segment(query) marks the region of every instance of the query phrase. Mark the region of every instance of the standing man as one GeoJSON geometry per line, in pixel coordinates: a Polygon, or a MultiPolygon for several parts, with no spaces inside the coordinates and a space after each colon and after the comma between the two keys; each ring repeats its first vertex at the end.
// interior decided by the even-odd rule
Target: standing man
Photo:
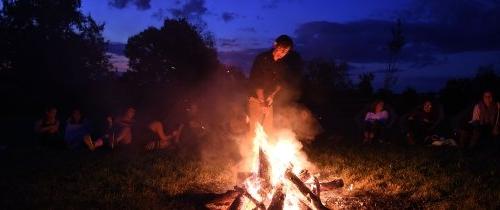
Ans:
{"type": "Polygon", "coordinates": [[[275,41],[272,49],[256,56],[250,74],[250,94],[248,106],[248,112],[250,120],[250,133],[254,134],[256,123],[260,123],[268,134],[272,134],[273,130],[273,119],[274,109],[279,106],[285,105],[289,102],[297,99],[300,85],[302,62],[300,55],[292,50],[293,46],[293,41],[288,35],[281,35],[275,41]]]}

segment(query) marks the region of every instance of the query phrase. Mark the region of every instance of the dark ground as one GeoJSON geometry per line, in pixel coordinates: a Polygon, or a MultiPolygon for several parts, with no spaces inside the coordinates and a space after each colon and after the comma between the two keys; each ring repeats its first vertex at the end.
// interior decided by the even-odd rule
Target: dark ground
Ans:
{"type": "MultiPolygon", "coordinates": [[[[24,145],[21,138],[10,142],[19,142],[0,151],[0,162],[2,169],[0,176],[0,206],[5,209],[200,209],[205,202],[230,189],[235,183],[231,168],[238,160],[231,155],[215,151],[217,158],[201,161],[193,156],[193,152],[188,150],[168,150],[147,153],[132,146],[111,151],[104,149],[97,152],[57,150],[24,145]]],[[[499,151],[498,146],[485,147],[470,151],[465,151],[455,148],[439,148],[419,146],[409,147],[397,144],[363,146],[349,142],[355,137],[344,137],[337,135],[332,138],[322,137],[305,149],[310,159],[320,170],[320,179],[325,180],[336,178],[343,178],[345,185],[340,197],[328,203],[334,207],[343,207],[385,209],[496,209],[500,208],[499,151]]]]}
{"type": "MultiPolygon", "coordinates": [[[[222,151],[217,149],[205,151],[205,156],[210,157],[201,161],[192,148],[174,149],[152,152],[145,152],[140,143],[112,150],[102,149],[92,153],[86,150],[74,151],[41,148],[37,147],[32,135],[33,123],[37,118],[16,116],[0,120],[0,127],[9,129],[0,140],[0,164],[2,168],[0,175],[0,209],[203,209],[204,203],[233,188],[236,182],[233,166],[239,161],[234,154],[236,149],[222,151]]],[[[320,180],[343,178],[345,185],[336,198],[329,199],[327,203],[330,207],[341,208],[397,209],[500,209],[500,148],[498,143],[472,150],[445,147],[407,146],[403,144],[404,138],[397,132],[389,138],[391,144],[379,144],[367,146],[360,145],[360,136],[352,117],[360,107],[347,106],[331,109],[337,112],[329,112],[329,116],[316,116],[325,119],[335,119],[331,122],[321,121],[325,129],[323,134],[317,137],[316,141],[304,148],[311,162],[316,165],[320,172],[320,180]]],[[[217,142],[208,142],[206,144],[223,145],[227,148],[235,147],[234,142],[219,142],[224,140],[217,142]]],[[[140,135],[136,140],[145,140],[140,135]]]]}

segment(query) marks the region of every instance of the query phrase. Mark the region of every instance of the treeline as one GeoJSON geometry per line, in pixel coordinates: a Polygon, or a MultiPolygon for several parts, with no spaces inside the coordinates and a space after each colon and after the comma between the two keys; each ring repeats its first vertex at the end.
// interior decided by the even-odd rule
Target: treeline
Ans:
{"type": "MultiPolygon", "coordinates": [[[[222,101],[231,101],[244,95],[247,81],[243,72],[237,67],[224,65],[219,62],[214,40],[210,33],[184,19],[166,19],[160,28],[151,27],[129,38],[124,53],[129,59],[129,70],[120,77],[113,70],[106,52],[108,44],[102,35],[105,25],[97,22],[90,16],[82,13],[80,0],[30,0],[16,1],[2,0],[3,6],[0,12],[0,71],[0,92],[4,108],[0,113],[5,116],[33,115],[41,112],[45,106],[52,105],[69,109],[76,106],[102,112],[132,105],[148,110],[165,110],[185,101],[202,98],[204,104],[218,109],[222,101]]],[[[499,94],[500,79],[492,66],[480,67],[476,77],[450,80],[439,93],[419,94],[414,90],[409,89],[401,94],[396,94],[384,89],[377,91],[372,85],[374,74],[364,74],[354,81],[350,77],[348,63],[314,59],[305,63],[302,77],[301,100],[319,116],[334,120],[335,110],[346,114],[345,109],[357,110],[358,106],[376,98],[382,98],[393,104],[401,113],[418,103],[419,98],[431,96],[443,104],[448,115],[452,115],[479,99],[481,90],[490,89],[499,94]]]]}

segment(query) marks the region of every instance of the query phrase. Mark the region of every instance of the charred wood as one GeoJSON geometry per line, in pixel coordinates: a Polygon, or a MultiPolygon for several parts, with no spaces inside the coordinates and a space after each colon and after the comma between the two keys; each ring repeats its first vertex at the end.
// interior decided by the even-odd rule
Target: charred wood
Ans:
{"type": "Polygon", "coordinates": [[[285,173],[285,178],[287,178],[298,190],[307,200],[307,205],[313,209],[324,210],[328,209],[322,203],[319,197],[312,192],[300,179],[300,178],[295,175],[291,170],[287,170],[285,173]]]}
{"type": "Polygon", "coordinates": [[[229,207],[228,210],[239,210],[241,209],[243,194],[242,192],[239,192],[238,196],[236,197],[229,207]]]}
{"type": "Polygon", "coordinates": [[[321,189],[321,191],[327,191],[334,190],[340,188],[342,188],[344,185],[344,183],[342,179],[337,179],[324,183],[320,183],[321,189]]]}
{"type": "Polygon", "coordinates": [[[260,202],[251,195],[246,189],[235,186],[236,187],[234,187],[236,191],[241,192],[243,196],[249,199],[256,207],[256,209],[263,210],[265,210],[266,209],[263,203],[260,202]]]}
{"type": "Polygon", "coordinates": [[[282,210],[284,206],[285,196],[282,185],[278,185],[275,189],[275,191],[272,197],[270,205],[268,206],[268,210],[282,210]]]}

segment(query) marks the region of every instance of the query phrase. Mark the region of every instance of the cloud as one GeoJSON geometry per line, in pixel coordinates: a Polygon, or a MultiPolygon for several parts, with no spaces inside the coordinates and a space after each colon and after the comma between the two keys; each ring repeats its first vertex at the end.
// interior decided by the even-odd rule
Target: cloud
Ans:
{"type": "Polygon", "coordinates": [[[146,10],[151,8],[150,1],[152,0],[108,0],[108,4],[113,7],[120,9],[122,9],[126,7],[131,4],[135,5],[139,10],[146,10]]]}
{"type": "Polygon", "coordinates": [[[126,53],[124,53],[126,45],[125,43],[113,42],[107,44],[106,49],[107,52],[112,53],[118,55],[123,55],[126,53]]]}
{"type": "Polygon", "coordinates": [[[284,3],[282,2],[287,2],[289,3],[294,1],[298,1],[296,0],[263,0],[264,4],[263,2],[262,8],[269,9],[274,9],[278,8],[279,4],[284,3]]]}
{"type": "Polygon", "coordinates": [[[390,30],[393,24],[389,21],[371,20],[365,20],[347,23],[341,23],[321,21],[310,22],[300,25],[296,30],[295,42],[299,51],[304,54],[306,58],[312,58],[316,57],[342,59],[352,62],[374,62],[386,59],[388,56],[385,49],[385,44],[390,40],[390,30]]]}
{"type": "Polygon", "coordinates": [[[229,22],[233,20],[237,17],[239,16],[235,13],[229,12],[223,12],[221,16],[224,22],[229,22]]]}
{"type": "Polygon", "coordinates": [[[241,45],[237,42],[239,41],[235,38],[227,39],[229,38],[220,38],[219,40],[218,38],[219,44],[222,48],[238,47],[241,45]]]}
{"type": "Polygon", "coordinates": [[[157,11],[152,14],[152,17],[158,20],[162,21],[168,16],[166,11],[164,9],[160,8],[157,11]]]}
{"type": "Polygon", "coordinates": [[[127,71],[129,67],[129,59],[123,55],[116,54],[108,52],[109,53],[105,53],[109,56],[109,60],[113,67],[113,70],[118,71],[116,72],[122,73],[127,71]]]}
{"type": "Polygon", "coordinates": [[[482,51],[500,50],[500,26],[498,23],[500,20],[500,2],[497,0],[444,0],[438,1],[424,0],[414,1],[413,6],[408,9],[403,11],[403,15],[412,21],[427,23],[428,27],[426,32],[434,32],[432,33],[424,34],[419,31],[412,31],[412,33],[419,33],[417,41],[424,42],[430,42],[439,48],[448,53],[469,51],[473,50],[482,51]]]}
{"type": "Polygon", "coordinates": [[[255,27],[245,27],[238,29],[243,32],[252,33],[256,33],[257,31],[255,27]]]}
{"type": "MultiPolygon", "coordinates": [[[[443,62],[436,59],[435,55],[476,51],[491,51],[500,50],[500,10],[500,4],[470,4],[471,1],[461,0],[457,1],[443,0],[449,2],[448,6],[439,1],[422,0],[417,2],[428,2],[423,6],[415,6],[400,13],[403,20],[403,33],[406,40],[406,44],[402,51],[401,57],[402,61],[415,62],[414,66],[424,66],[443,62]],[[422,7],[429,12],[420,11],[422,7]],[[453,3],[461,3],[452,7],[453,3]]],[[[391,30],[394,26],[394,22],[385,20],[361,20],[352,22],[343,23],[320,21],[309,22],[299,25],[295,31],[297,47],[305,54],[314,57],[331,57],[356,62],[382,62],[389,57],[385,46],[391,38],[391,30]]],[[[481,2],[490,2],[491,0],[478,1],[481,2]]]]}
{"type": "MultiPolygon", "coordinates": [[[[169,9],[170,13],[175,17],[188,18],[197,18],[206,14],[208,10],[207,9],[205,5],[205,0],[189,0],[186,2],[179,8],[169,9]]],[[[180,4],[180,0],[176,3],[180,4]]]]}
{"type": "Polygon", "coordinates": [[[219,58],[223,63],[240,67],[244,70],[246,74],[248,74],[254,59],[257,54],[269,49],[261,48],[257,48],[259,49],[249,49],[233,51],[221,51],[217,54],[219,54],[219,58]]]}

